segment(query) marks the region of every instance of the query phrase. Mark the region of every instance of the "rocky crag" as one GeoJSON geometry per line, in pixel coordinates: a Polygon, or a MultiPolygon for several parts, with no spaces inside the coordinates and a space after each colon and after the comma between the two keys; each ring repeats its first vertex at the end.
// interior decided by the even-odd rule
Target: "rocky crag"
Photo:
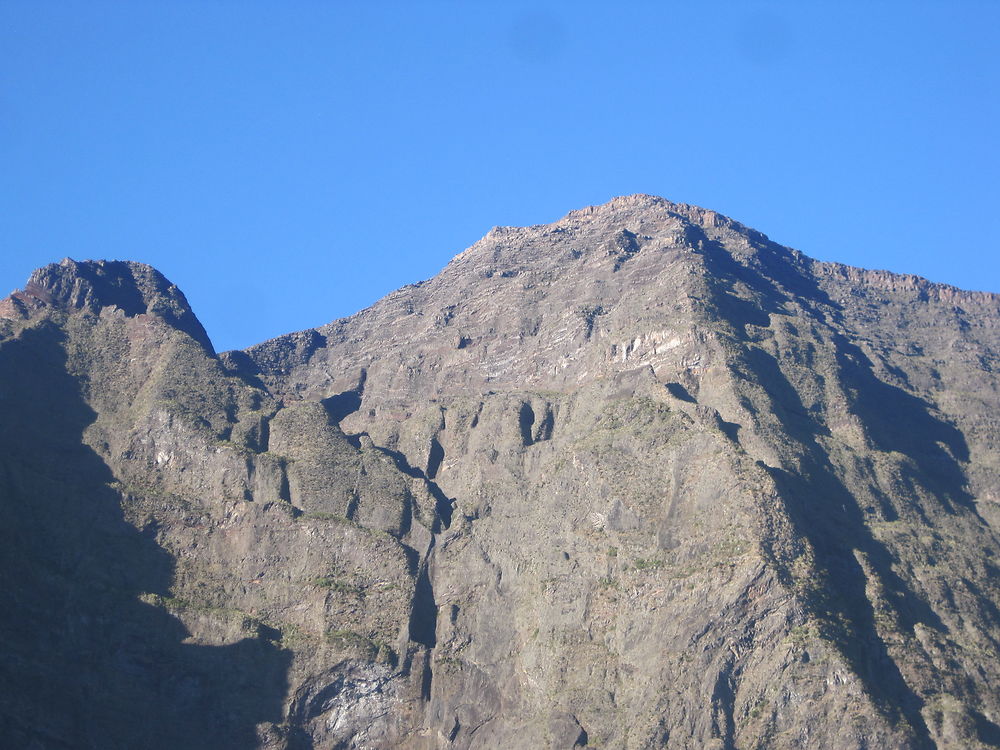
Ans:
{"type": "Polygon", "coordinates": [[[427,282],[406,287],[350,318],[218,356],[180,291],[153,269],[136,263],[63,261],[34,273],[25,289],[0,302],[0,639],[0,730],[5,746],[31,748],[717,748],[1000,748],[1000,481],[1000,297],[934,284],[919,278],[817,262],[717,213],[645,195],[573,212],[551,225],[495,229],[427,282]]]}

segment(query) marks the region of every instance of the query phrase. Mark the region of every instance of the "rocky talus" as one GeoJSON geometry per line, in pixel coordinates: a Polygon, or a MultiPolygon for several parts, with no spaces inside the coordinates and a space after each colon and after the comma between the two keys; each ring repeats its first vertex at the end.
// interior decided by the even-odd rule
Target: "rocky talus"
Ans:
{"type": "Polygon", "coordinates": [[[649,196],[632,196],[571,213],[553,224],[493,230],[431,280],[403,288],[354,316],[219,356],[180,291],[150,267],[128,262],[62,262],[37,271],[23,290],[0,302],[0,735],[5,746],[31,748],[288,748],[529,749],[1000,748],[1000,481],[1000,296],[958,290],[914,277],[817,262],[717,213],[649,196]]]}

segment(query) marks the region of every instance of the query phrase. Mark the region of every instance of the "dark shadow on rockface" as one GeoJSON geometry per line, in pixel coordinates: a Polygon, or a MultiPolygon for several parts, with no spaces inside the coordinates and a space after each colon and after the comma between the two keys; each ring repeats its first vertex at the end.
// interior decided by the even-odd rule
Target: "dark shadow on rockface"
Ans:
{"type": "Polygon", "coordinates": [[[733,322],[747,323],[763,327],[769,326],[771,313],[788,313],[785,304],[793,299],[805,304],[820,322],[826,322],[827,312],[837,317],[841,308],[802,267],[796,256],[787,249],[770,241],[754,243],[755,253],[752,259],[745,264],[740,262],[719,242],[709,238],[701,228],[693,225],[686,227],[686,238],[691,245],[699,247],[710,282],[717,297],[716,303],[723,317],[733,322]],[[755,292],[755,299],[745,299],[736,292],[737,284],[742,284],[755,292]]]}
{"type": "MultiPolygon", "coordinates": [[[[892,716],[897,710],[915,731],[914,748],[934,746],[920,711],[923,702],[904,680],[875,625],[875,612],[866,593],[867,577],[853,550],[861,551],[883,586],[883,590],[904,628],[911,631],[917,622],[944,632],[946,628],[932,608],[893,571],[891,554],[871,533],[856,498],[841,480],[816,437],[828,431],[811,418],[791,383],[786,379],[774,357],[759,349],[748,349],[744,360],[771,397],[775,413],[786,433],[805,448],[799,473],[768,468],[779,488],[789,516],[797,529],[812,545],[822,579],[814,586],[810,607],[831,627],[829,632],[877,702],[892,716]]],[[[904,452],[921,466],[929,457],[915,447],[930,445],[930,459],[938,469],[936,493],[946,490],[952,499],[961,496],[961,468],[956,464],[944,466],[946,453],[936,443],[943,443],[960,456],[964,443],[954,427],[933,418],[926,403],[878,380],[856,350],[844,341],[838,341],[838,361],[842,362],[841,381],[855,392],[859,408],[880,449],[904,452]],[[894,410],[895,424],[886,415],[886,410],[894,410]],[[904,436],[899,430],[912,431],[904,436]]]]}
{"type": "Polygon", "coordinates": [[[536,417],[533,409],[530,403],[525,402],[520,406],[518,420],[522,443],[525,447],[530,446],[534,443],[532,432],[536,417]]]}
{"type": "MultiPolygon", "coordinates": [[[[797,469],[793,471],[769,468],[797,535],[808,540],[815,552],[817,581],[803,581],[811,592],[810,606],[826,625],[828,637],[836,643],[875,700],[892,720],[903,718],[915,732],[910,747],[933,748],[917,693],[907,684],[878,633],[874,610],[866,592],[869,577],[854,551],[858,551],[897,616],[900,627],[910,631],[917,622],[944,632],[945,626],[927,602],[893,571],[891,552],[873,536],[860,505],[821,444],[821,436],[830,434],[817,415],[808,411],[772,355],[748,345],[742,364],[744,376],[767,389],[783,432],[802,446],[797,469]]],[[[964,488],[966,479],[960,462],[969,460],[963,435],[955,427],[936,417],[932,405],[879,379],[864,353],[827,325],[840,319],[842,306],[829,297],[800,256],[769,241],[751,239],[752,250],[739,258],[696,226],[686,228],[687,238],[703,257],[716,314],[731,323],[737,338],[746,346],[753,335],[746,324],[769,328],[772,314],[803,314],[830,332],[837,363],[837,372],[823,376],[835,378],[846,392],[876,449],[906,455],[917,469],[902,480],[923,488],[947,512],[977,512],[964,488]]],[[[899,516],[901,498],[880,496],[883,517],[890,520],[899,516]]],[[[920,507],[917,496],[903,500],[926,519],[930,508],[920,507]]],[[[782,572],[788,581],[796,577],[789,568],[782,572]]]]}
{"type": "MultiPolygon", "coordinates": [[[[876,614],[866,592],[867,576],[854,551],[862,552],[904,627],[910,631],[917,622],[944,632],[946,628],[932,608],[893,571],[891,553],[872,535],[856,498],[843,483],[816,437],[827,432],[819,423],[806,417],[807,411],[774,357],[758,349],[748,349],[745,356],[747,365],[772,398],[773,409],[785,432],[804,448],[798,473],[766,467],[778,486],[788,514],[798,533],[808,539],[815,553],[819,579],[809,586],[809,605],[828,627],[826,635],[836,643],[872,695],[888,716],[902,716],[914,731],[913,748],[934,747],[920,711],[923,702],[905,681],[876,628],[876,614]]],[[[918,436],[892,439],[883,450],[898,450],[921,438],[954,439],[953,428],[934,419],[924,403],[907,394],[891,394],[892,387],[878,381],[870,369],[856,368],[841,376],[867,398],[884,398],[882,405],[867,404],[869,409],[902,408],[910,412],[900,416],[899,424],[911,429],[918,425],[925,432],[918,436]]],[[[784,571],[789,580],[793,577],[791,571],[784,571]]],[[[879,419],[871,416],[872,423],[878,425],[879,419]]]]}
{"type": "MultiPolygon", "coordinates": [[[[405,455],[399,451],[379,446],[375,446],[377,449],[392,459],[397,469],[408,476],[425,480],[427,489],[435,501],[435,510],[442,525],[447,529],[450,525],[452,518],[455,500],[446,496],[437,483],[427,476],[423,470],[411,466],[407,460],[405,455]]],[[[435,526],[431,531],[436,534],[441,530],[435,526]]]]}
{"type": "Polygon", "coordinates": [[[357,390],[350,390],[335,395],[322,400],[321,403],[326,410],[332,423],[338,425],[344,419],[355,412],[360,408],[362,401],[362,393],[357,390]]]}
{"type": "MultiPolygon", "coordinates": [[[[826,625],[824,636],[836,644],[881,709],[891,717],[903,716],[915,732],[913,748],[933,748],[926,725],[920,712],[923,702],[906,682],[875,627],[875,610],[866,595],[867,576],[854,554],[855,549],[865,554],[874,571],[885,585],[902,622],[924,622],[940,629],[944,629],[935,613],[892,572],[889,552],[870,535],[852,496],[835,476],[828,464],[809,461],[798,475],[766,466],[776,483],[790,519],[798,533],[809,540],[814,551],[819,578],[811,588],[807,604],[826,625]]],[[[791,580],[791,570],[784,573],[791,580]]]]}
{"type": "Polygon", "coordinates": [[[0,406],[5,419],[0,438],[0,641],[0,735],[7,747],[74,748],[244,748],[257,746],[256,724],[281,721],[290,657],[263,636],[219,647],[184,644],[187,633],[182,623],[163,609],[138,600],[141,592],[168,596],[173,574],[173,558],[156,543],[156,527],[138,530],[125,521],[121,505],[129,499],[113,488],[114,477],[99,455],[82,442],[83,431],[96,418],[80,394],[78,381],[66,373],[66,360],[58,328],[47,326],[24,332],[22,338],[0,344],[0,406]]]}
{"type": "Polygon", "coordinates": [[[671,396],[685,402],[694,404],[698,402],[682,384],[675,382],[665,383],[665,388],[671,396]]]}
{"type": "Polygon", "coordinates": [[[414,642],[433,648],[436,644],[436,631],[438,610],[427,566],[425,563],[421,568],[417,578],[409,627],[410,637],[414,642]]]}
{"type": "Polygon", "coordinates": [[[964,488],[967,480],[960,464],[969,460],[969,450],[963,435],[956,427],[935,417],[929,404],[903,390],[879,380],[874,374],[872,363],[860,349],[838,334],[834,338],[840,380],[852,393],[858,414],[863,415],[865,431],[880,451],[903,453],[919,468],[919,479],[950,512],[955,504],[974,512],[975,504],[964,488]]]}

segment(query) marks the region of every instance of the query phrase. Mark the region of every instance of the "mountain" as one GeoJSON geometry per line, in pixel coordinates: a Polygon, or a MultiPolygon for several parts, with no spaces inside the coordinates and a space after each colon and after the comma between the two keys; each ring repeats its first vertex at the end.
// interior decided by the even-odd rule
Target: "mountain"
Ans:
{"type": "Polygon", "coordinates": [[[712,211],[639,194],[573,212],[554,224],[494,229],[429,281],[405,287],[352,317],[218,356],[180,291],[153,269],[133,262],[64,262],[34,272],[25,289],[0,302],[0,576],[0,733],[11,747],[66,748],[747,748],[1000,748],[1000,481],[1000,296],[960,290],[913,277],[818,262],[712,211]]]}

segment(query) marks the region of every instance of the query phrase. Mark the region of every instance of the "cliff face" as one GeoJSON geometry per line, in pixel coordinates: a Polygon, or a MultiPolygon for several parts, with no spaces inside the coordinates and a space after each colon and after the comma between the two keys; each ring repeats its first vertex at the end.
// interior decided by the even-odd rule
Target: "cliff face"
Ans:
{"type": "Polygon", "coordinates": [[[5,418],[0,466],[2,507],[0,730],[24,747],[523,748],[959,748],[1000,746],[997,436],[1000,298],[897,275],[818,263],[714,212],[635,195],[572,213],[552,225],[495,229],[429,281],[404,288],[351,318],[217,357],[182,295],[151,268],[129,263],[63,263],[35,273],[25,290],[0,303],[0,402],[5,418]]]}

